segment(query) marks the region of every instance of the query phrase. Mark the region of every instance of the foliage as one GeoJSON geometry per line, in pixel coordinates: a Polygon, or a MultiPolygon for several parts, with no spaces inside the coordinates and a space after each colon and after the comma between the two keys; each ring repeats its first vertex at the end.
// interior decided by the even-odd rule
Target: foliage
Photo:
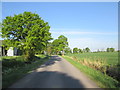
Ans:
{"type": "Polygon", "coordinates": [[[22,50],[23,50],[24,54],[26,55],[27,59],[30,59],[33,55],[34,57],[34,55],[36,51],[45,49],[46,45],[47,45],[48,41],[52,39],[51,37],[51,33],[49,32],[50,26],[49,27],[48,22],[43,22],[45,21],[40,18],[38,14],[33,13],[29,12],[24,12],[24,13],[12,16],[7,16],[6,19],[3,20],[2,25],[2,36],[5,40],[8,47],[16,47],[22,50]]]}
{"type": "Polygon", "coordinates": [[[46,51],[47,55],[51,55],[53,51],[52,48],[53,50],[52,43],[50,41],[47,45],[46,51]]]}
{"type": "Polygon", "coordinates": [[[72,53],[72,50],[68,47],[66,47],[64,51],[65,51],[66,54],[72,53]]]}
{"type": "Polygon", "coordinates": [[[58,54],[60,50],[60,46],[59,41],[60,40],[56,39],[52,42],[53,49],[52,47],[53,51],[53,53],[58,54]]]}
{"type": "Polygon", "coordinates": [[[73,53],[79,53],[79,49],[77,48],[73,48],[73,53]]]}
{"type": "Polygon", "coordinates": [[[17,60],[16,59],[16,58],[7,59],[3,58],[2,62],[3,70],[4,73],[4,70],[11,68],[18,68],[16,67],[24,66],[25,63],[23,61],[17,60]]]}
{"type": "Polygon", "coordinates": [[[56,52],[54,53],[59,54],[61,51],[63,56],[64,52],[64,51],[66,47],[68,47],[67,37],[63,36],[65,35],[61,35],[57,38],[59,39],[55,39],[52,43],[53,47],[53,52],[56,52]]]}
{"type": "Polygon", "coordinates": [[[79,49],[79,53],[83,53],[82,49],[79,49]]]}
{"type": "MultiPolygon", "coordinates": [[[[29,64],[25,61],[24,56],[3,56],[5,57],[1,57],[2,61],[2,65],[3,69],[2,67],[3,73],[3,74],[7,72],[5,71],[8,71],[8,69],[21,67],[27,65],[25,64],[29,64]]],[[[38,59],[35,57],[37,56],[34,56],[34,60],[30,61],[33,62],[38,59]]],[[[29,63],[30,65],[30,62],[29,63]]]]}
{"type": "Polygon", "coordinates": [[[107,48],[106,51],[109,52],[114,52],[116,50],[113,48],[107,48]]]}
{"type": "Polygon", "coordinates": [[[90,52],[90,50],[87,46],[85,49],[85,52],[90,52]]]}
{"type": "Polygon", "coordinates": [[[105,51],[110,52],[110,48],[106,48],[108,49],[105,51]]]}
{"type": "Polygon", "coordinates": [[[74,49],[73,47],[73,53],[82,53],[85,52],[81,49],[78,49],[76,46],[74,49]]]}

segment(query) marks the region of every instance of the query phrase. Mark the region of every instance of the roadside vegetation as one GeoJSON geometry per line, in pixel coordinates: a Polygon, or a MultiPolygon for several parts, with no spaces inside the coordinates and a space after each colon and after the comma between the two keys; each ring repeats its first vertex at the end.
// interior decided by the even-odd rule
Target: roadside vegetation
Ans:
{"type": "Polygon", "coordinates": [[[75,66],[81,71],[85,73],[92,79],[97,82],[98,85],[103,88],[113,88],[120,87],[120,81],[119,77],[120,73],[118,72],[120,69],[120,65],[118,63],[118,52],[99,52],[95,53],[89,53],[73,54],[68,54],[62,57],[64,58],[69,61],[69,62],[75,66]]]}
{"type": "Polygon", "coordinates": [[[44,63],[49,59],[49,56],[41,55],[36,55],[36,57],[34,57],[34,61],[30,62],[32,63],[27,63],[24,61],[24,57],[20,56],[13,56],[1,57],[2,61],[2,83],[3,81],[2,86],[3,88],[7,88],[8,87],[15,82],[24,76],[30,73],[39,66],[44,63]]]}

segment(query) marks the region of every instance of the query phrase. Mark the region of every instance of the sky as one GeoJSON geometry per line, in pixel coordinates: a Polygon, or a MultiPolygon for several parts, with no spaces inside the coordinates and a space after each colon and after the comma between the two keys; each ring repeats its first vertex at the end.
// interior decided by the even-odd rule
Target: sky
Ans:
{"type": "Polygon", "coordinates": [[[0,0],[3,2],[119,2],[119,0],[0,0]]]}
{"type": "Polygon", "coordinates": [[[66,36],[68,38],[69,46],[72,50],[75,47],[81,48],[82,49],[88,47],[93,51],[100,50],[104,50],[108,47],[112,47],[116,49],[117,51],[118,47],[118,3],[116,2],[2,2],[2,19],[5,19],[6,16],[14,16],[14,14],[19,14],[25,12],[23,11],[28,11],[39,14],[45,22],[48,22],[51,28],[50,29],[51,34],[52,32],[52,36],[55,40],[58,36],[62,35],[66,36]]]}

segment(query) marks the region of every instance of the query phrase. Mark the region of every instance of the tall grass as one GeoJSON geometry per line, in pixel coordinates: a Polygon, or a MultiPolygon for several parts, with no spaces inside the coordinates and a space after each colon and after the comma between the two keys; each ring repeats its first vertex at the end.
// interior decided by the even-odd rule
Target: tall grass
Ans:
{"type": "Polygon", "coordinates": [[[95,60],[96,61],[97,60],[101,62],[102,61],[103,63],[104,61],[106,65],[117,65],[118,63],[118,52],[100,52],[98,53],[87,53],[73,54],[69,54],[66,56],[71,56],[69,57],[76,56],[79,60],[83,60],[84,59],[94,61],[95,60]]]}
{"type": "Polygon", "coordinates": [[[81,60],[79,60],[79,58],[75,56],[71,56],[73,57],[68,57],[70,58],[77,62],[90,67],[95,69],[100,70],[100,71],[105,73],[106,69],[104,66],[105,66],[105,60],[102,61],[101,58],[97,58],[94,60],[89,59],[91,58],[84,58],[81,60]]]}

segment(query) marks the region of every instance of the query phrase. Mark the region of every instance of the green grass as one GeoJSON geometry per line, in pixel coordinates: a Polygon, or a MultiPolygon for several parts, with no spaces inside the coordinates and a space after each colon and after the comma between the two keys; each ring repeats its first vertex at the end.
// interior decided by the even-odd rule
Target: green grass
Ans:
{"type": "Polygon", "coordinates": [[[90,78],[94,81],[95,81],[98,86],[102,88],[114,88],[118,87],[119,82],[116,80],[106,75],[101,73],[101,72],[94,69],[90,68],[87,66],[81,64],[69,58],[70,57],[63,56],[63,58],[64,58],[76,67],[81,71],[83,72],[90,78]]]}
{"type": "Polygon", "coordinates": [[[86,58],[86,60],[100,60],[105,62],[107,66],[108,65],[114,65],[118,64],[118,52],[100,52],[98,53],[88,53],[74,54],[70,54],[66,55],[71,57],[74,56],[75,56],[80,60],[82,60],[86,58]]]}
{"type": "MultiPolygon", "coordinates": [[[[30,73],[32,72],[30,71],[32,71],[45,62],[50,58],[48,57],[47,57],[44,55],[35,55],[39,58],[36,58],[36,61],[31,63],[32,64],[26,64],[22,66],[22,65],[18,67],[14,67],[16,68],[12,67],[8,69],[9,68],[5,69],[8,71],[4,73],[3,72],[2,79],[2,87],[5,88],[9,87],[9,86],[24,76],[30,73]]],[[[23,61],[21,56],[17,56],[20,58],[16,58],[15,56],[11,57],[3,57],[1,58],[12,59],[16,59],[18,61],[23,61]]]]}

